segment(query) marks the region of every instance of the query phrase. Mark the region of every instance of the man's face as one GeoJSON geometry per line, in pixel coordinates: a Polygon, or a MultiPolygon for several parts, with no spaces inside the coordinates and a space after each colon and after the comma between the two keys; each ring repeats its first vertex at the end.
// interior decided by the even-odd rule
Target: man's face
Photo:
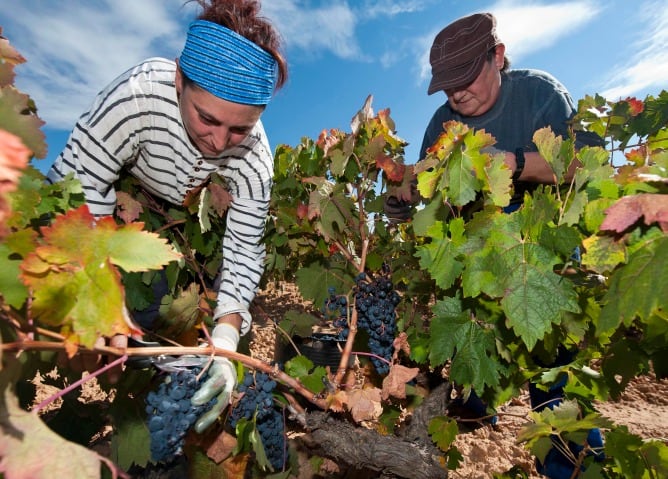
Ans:
{"type": "Polygon", "coordinates": [[[459,89],[445,91],[452,109],[464,116],[478,116],[483,114],[490,110],[498,98],[501,82],[501,78],[500,71],[503,66],[505,47],[502,45],[498,45],[491,61],[485,60],[483,67],[477,78],[469,85],[459,89]]]}
{"type": "Polygon", "coordinates": [[[224,150],[239,144],[244,140],[256,124],[264,110],[264,106],[245,105],[232,102],[219,98],[192,83],[186,85],[179,69],[177,69],[176,80],[177,93],[179,98],[179,105],[183,123],[191,141],[204,156],[211,157],[219,156],[224,150]]]}

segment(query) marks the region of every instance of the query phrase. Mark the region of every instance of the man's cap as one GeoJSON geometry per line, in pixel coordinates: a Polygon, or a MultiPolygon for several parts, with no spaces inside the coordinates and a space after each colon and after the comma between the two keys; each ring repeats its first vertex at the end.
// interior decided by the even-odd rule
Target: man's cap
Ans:
{"type": "Polygon", "coordinates": [[[439,32],[434,41],[430,53],[430,61],[432,68],[432,78],[428,90],[429,95],[442,90],[462,88],[466,86],[475,80],[481,71],[488,51],[502,42],[496,35],[496,18],[490,13],[478,13],[458,19],[439,32]]]}

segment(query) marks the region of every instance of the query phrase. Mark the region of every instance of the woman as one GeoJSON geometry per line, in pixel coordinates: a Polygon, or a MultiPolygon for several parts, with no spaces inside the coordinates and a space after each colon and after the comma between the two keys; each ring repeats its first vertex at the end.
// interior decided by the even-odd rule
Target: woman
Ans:
{"type": "MultiPolygon", "coordinates": [[[[172,204],[181,205],[189,191],[197,187],[215,172],[224,177],[234,199],[227,212],[217,303],[214,313],[216,325],[211,334],[215,347],[236,351],[240,335],[249,331],[251,319],[248,308],[255,295],[263,271],[264,247],[261,241],[272,187],[273,157],[260,118],[273,93],[284,85],[287,78],[287,64],[280,51],[280,39],[273,26],[259,15],[259,3],[251,0],[196,0],[202,10],[196,21],[190,24],[182,53],[175,61],[159,58],[145,60],[119,76],[96,97],[91,108],[78,121],[64,149],[46,177],[53,183],[71,172],[82,182],[87,205],[95,216],[112,215],[116,204],[115,184],[122,172],[134,176],[148,191],[172,204]]],[[[205,403],[214,395],[219,395],[216,407],[195,426],[203,431],[229,402],[229,396],[235,385],[235,371],[228,359],[218,358],[210,373],[213,377],[193,399],[205,403]]]]}

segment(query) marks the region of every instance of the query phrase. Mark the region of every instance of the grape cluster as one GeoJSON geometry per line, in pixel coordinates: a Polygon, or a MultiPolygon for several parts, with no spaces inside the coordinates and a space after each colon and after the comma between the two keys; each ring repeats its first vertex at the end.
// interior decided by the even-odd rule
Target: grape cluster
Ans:
{"type": "Polygon", "coordinates": [[[344,295],[335,295],[335,288],[331,287],[329,289],[329,296],[325,301],[325,307],[323,311],[326,319],[330,320],[333,327],[337,329],[337,334],[330,339],[337,341],[346,341],[349,333],[348,316],[348,311],[349,311],[347,298],[344,295]]]}
{"type": "Polygon", "coordinates": [[[148,416],[148,427],[151,439],[150,450],[152,459],[157,462],[166,462],[181,454],[186,434],[200,416],[210,409],[216,402],[215,398],[205,405],[197,406],[192,405],[190,400],[203,378],[198,382],[197,375],[202,368],[189,368],[172,372],[167,375],[156,391],[150,391],[146,398],[146,412],[148,416]]]}
{"type": "MultiPolygon", "coordinates": [[[[381,274],[370,280],[366,273],[361,273],[357,276],[354,290],[355,298],[355,305],[358,315],[358,327],[365,330],[369,334],[368,346],[370,352],[389,361],[393,354],[393,344],[397,328],[395,309],[401,299],[399,295],[394,289],[392,282],[389,276],[389,269],[385,266],[381,274]]],[[[377,372],[382,375],[389,373],[389,364],[373,356],[371,360],[377,372]]]]}
{"type": "Polygon", "coordinates": [[[246,370],[243,381],[237,387],[239,392],[244,393],[231,411],[229,419],[231,427],[235,427],[242,418],[252,421],[255,417],[255,423],[263,444],[266,455],[275,471],[283,470],[286,460],[284,423],[282,415],[274,406],[272,393],[276,387],[276,382],[267,374],[263,372],[252,373],[246,370]]]}

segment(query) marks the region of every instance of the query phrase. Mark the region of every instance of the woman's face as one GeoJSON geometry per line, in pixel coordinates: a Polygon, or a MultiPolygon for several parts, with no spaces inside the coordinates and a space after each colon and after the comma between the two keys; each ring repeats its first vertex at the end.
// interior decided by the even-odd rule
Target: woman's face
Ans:
{"type": "Polygon", "coordinates": [[[489,111],[497,100],[501,84],[501,78],[500,71],[503,66],[505,51],[505,46],[501,44],[496,47],[495,53],[491,61],[486,60],[481,71],[476,79],[469,85],[461,89],[445,91],[452,109],[464,116],[479,116],[489,111]]]}
{"type": "Polygon", "coordinates": [[[176,87],[183,124],[192,142],[203,155],[209,157],[216,157],[229,148],[237,145],[244,140],[256,124],[264,110],[264,106],[247,105],[231,102],[215,96],[191,82],[186,83],[179,68],[177,68],[176,79],[176,87]]]}

